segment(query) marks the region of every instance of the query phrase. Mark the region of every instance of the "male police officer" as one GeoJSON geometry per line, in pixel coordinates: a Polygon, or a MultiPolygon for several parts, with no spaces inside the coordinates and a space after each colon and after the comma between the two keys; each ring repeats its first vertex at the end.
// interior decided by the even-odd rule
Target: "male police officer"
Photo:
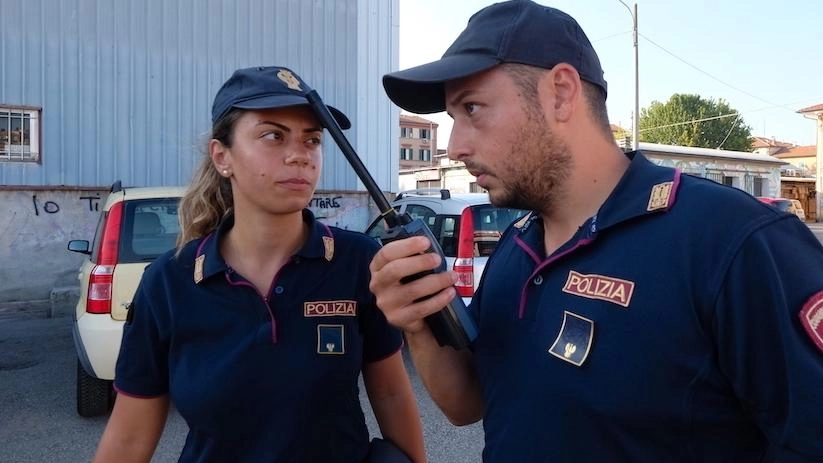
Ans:
{"type": "Polygon", "coordinates": [[[574,19],[560,11],[522,0],[494,4],[477,13],[439,61],[384,76],[383,82],[390,99],[404,109],[421,114],[447,110],[454,120],[448,157],[463,162],[496,205],[534,210],[507,230],[490,260],[471,308],[480,330],[471,352],[439,347],[421,318],[442,308],[454,295],[454,274],[443,272],[402,285],[401,278],[434,267],[439,257],[423,252],[429,244],[420,237],[388,243],[373,259],[371,288],[389,321],[404,330],[418,370],[434,400],[456,425],[483,419],[486,438],[484,460],[491,462],[647,461],[656,462],[823,461],[823,248],[800,220],[761,203],[747,193],[652,164],[639,152],[624,154],[611,137],[605,105],[607,86],[595,51],[574,19]]]}

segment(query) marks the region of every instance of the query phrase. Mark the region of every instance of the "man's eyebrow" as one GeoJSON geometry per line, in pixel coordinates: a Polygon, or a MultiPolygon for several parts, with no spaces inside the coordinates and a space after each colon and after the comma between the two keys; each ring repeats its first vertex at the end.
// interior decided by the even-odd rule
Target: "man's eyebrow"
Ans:
{"type": "MultiPolygon", "coordinates": [[[[290,133],[292,131],[291,128],[285,125],[272,121],[265,120],[261,120],[255,125],[264,125],[266,124],[275,126],[286,132],[290,133]]],[[[309,133],[322,131],[324,129],[320,126],[315,127],[310,127],[302,130],[303,133],[309,133]]]]}
{"type": "Polygon", "coordinates": [[[447,106],[454,106],[467,97],[467,95],[473,92],[473,90],[471,89],[464,89],[459,92],[447,102],[447,106]]]}

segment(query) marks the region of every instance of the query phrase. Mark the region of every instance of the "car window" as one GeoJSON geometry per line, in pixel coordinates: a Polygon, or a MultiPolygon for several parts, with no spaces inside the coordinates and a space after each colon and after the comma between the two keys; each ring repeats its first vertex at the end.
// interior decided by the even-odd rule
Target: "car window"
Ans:
{"type": "Polygon", "coordinates": [[[124,213],[124,222],[121,228],[120,251],[119,262],[124,263],[153,261],[160,255],[173,248],[179,233],[178,208],[179,198],[159,198],[155,199],[135,200],[126,202],[124,213]]]}
{"type": "Polygon", "coordinates": [[[472,214],[475,228],[474,237],[476,252],[477,256],[486,256],[490,255],[496,246],[497,242],[505,229],[513,222],[524,215],[528,211],[510,208],[500,208],[487,204],[472,207],[472,214]]]}
{"type": "Polygon", "coordinates": [[[459,217],[453,216],[443,216],[439,234],[438,235],[438,241],[445,256],[450,257],[455,257],[457,254],[457,232],[459,225],[459,217]]]}
{"type": "Polygon", "coordinates": [[[425,206],[413,204],[409,204],[406,208],[405,212],[409,214],[412,219],[420,219],[429,226],[430,229],[433,229],[435,224],[436,215],[435,211],[425,206]]]}
{"type": "Polygon", "coordinates": [[[108,211],[103,211],[100,215],[93,240],[92,247],[92,253],[90,256],[90,260],[93,262],[99,262],[99,254],[100,250],[99,241],[101,237],[103,231],[104,225],[108,216],[108,211]]]}
{"type": "Polygon", "coordinates": [[[787,212],[789,211],[791,204],[791,202],[786,200],[777,200],[772,203],[772,205],[782,211],[787,212]]]}
{"type": "MultiPolygon", "coordinates": [[[[383,215],[381,214],[368,226],[365,232],[368,235],[374,238],[379,240],[379,239],[387,229],[387,225],[383,215]]],[[[399,207],[394,207],[395,212],[399,214],[399,207]]]]}

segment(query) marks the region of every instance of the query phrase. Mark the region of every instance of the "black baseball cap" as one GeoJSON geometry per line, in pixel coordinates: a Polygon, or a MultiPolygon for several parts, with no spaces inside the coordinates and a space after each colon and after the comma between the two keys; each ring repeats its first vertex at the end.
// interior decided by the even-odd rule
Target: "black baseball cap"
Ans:
{"type": "Polygon", "coordinates": [[[388,97],[401,108],[414,113],[433,113],[445,110],[444,83],[487,70],[502,63],[517,63],[549,69],[560,63],[568,63],[576,69],[582,79],[599,87],[605,96],[608,90],[598,56],[583,30],[571,16],[557,9],[541,5],[529,0],[512,0],[491,5],[477,12],[470,18],[466,27],[438,61],[388,74],[383,77],[383,84],[388,97]]]}
{"type": "MultiPolygon", "coordinates": [[[[312,89],[299,76],[288,68],[275,66],[255,67],[239,69],[224,83],[215,96],[212,108],[212,119],[213,125],[232,108],[251,109],[253,110],[277,108],[310,104],[305,95],[312,89]]],[[[328,106],[332,115],[343,130],[351,127],[351,123],[344,113],[333,107],[328,106]]]]}

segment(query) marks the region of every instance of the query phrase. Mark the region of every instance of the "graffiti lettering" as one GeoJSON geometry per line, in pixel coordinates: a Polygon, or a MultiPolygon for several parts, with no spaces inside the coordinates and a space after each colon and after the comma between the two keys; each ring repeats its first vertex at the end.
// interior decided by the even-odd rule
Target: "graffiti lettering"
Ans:
{"type": "MultiPolygon", "coordinates": [[[[59,212],[60,208],[58,204],[52,201],[46,201],[42,207],[43,211],[49,214],[53,214],[59,212]]],[[[32,194],[32,198],[35,214],[36,216],[40,216],[39,211],[37,196],[32,194]]]]}
{"type": "Polygon", "coordinates": [[[78,198],[80,199],[78,200],[86,200],[88,201],[89,211],[95,212],[99,211],[99,203],[100,197],[98,196],[82,196],[78,198]]]}
{"type": "MultiPolygon", "coordinates": [[[[36,217],[40,215],[41,210],[48,214],[55,214],[61,210],[60,205],[56,202],[51,200],[43,202],[37,198],[37,195],[32,195],[32,203],[36,217]]],[[[100,195],[96,196],[80,196],[79,200],[84,201],[88,201],[88,207],[90,212],[99,212],[99,207],[100,195]]]]}
{"type": "Polygon", "coordinates": [[[340,208],[341,206],[338,201],[343,198],[341,196],[334,197],[316,197],[311,200],[308,207],[313,207],[322,209],[335,208],[340,208]]]}

